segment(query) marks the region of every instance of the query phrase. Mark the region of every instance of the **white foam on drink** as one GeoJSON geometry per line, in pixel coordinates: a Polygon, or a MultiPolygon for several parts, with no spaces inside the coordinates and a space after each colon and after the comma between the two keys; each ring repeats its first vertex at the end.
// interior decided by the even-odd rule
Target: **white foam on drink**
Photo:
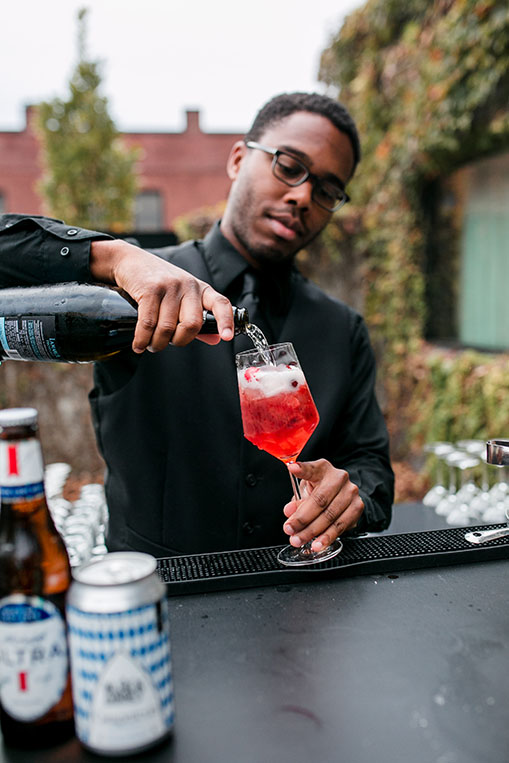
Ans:
{"type": "Polygon", "coordinates": [[[295,366],[290,366],[280,365],[278,366],[261,366],[263,367],[245,369],[239,372],[239,385],[246,390],[256,391],[265,397],[269,397],[285,393],[295,393],[296,389],[302,385],[306,384],[305,378],[301,369],[295,366]]]}

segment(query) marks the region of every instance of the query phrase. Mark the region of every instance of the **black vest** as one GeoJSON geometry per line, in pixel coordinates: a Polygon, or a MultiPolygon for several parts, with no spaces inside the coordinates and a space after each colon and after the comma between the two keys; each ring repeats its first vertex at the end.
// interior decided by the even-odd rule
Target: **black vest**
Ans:
{"type": "MultiPolygon", "coordinates": [[[[234,359],[236,341],[210,346],[196,340],[184,348],[170,347],[160,353],[126,353],[97,366],[96,385],[90,396],[97,442],[107,465],[106,490],[110,513],[109,550],[134,549],[160,556],[178,553],[193,553],[285,543],[282,507],[291,497],[292,491],[286,467],[276,459],[259,450],[243,438],[234,359]],[[108,364],[125,364],[125,381],[115,392],[104,393],[101,375],[108,374],[108,364]]],[[[331,457],[333,433],[349,395],[352,321],[359,317],[347,308],[301,278],[279,341],[293,341],[322,419],[301,457],[305,458],[331,457]]],[[[205,281],[211,281],[199,247],[190,242],[164,252],[164,257],[205,281]]]]}

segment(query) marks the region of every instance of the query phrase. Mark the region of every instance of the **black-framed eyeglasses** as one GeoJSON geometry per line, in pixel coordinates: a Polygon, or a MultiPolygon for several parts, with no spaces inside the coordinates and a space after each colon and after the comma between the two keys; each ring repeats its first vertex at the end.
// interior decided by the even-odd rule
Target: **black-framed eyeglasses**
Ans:
{"type": "Polygon", "coordinates": [[[333,182],[320,178],[309,171],[305,164],[292,155],[285,151],[262,145],[254,141],[246,141],[246,147],[263,151],[273,156],[272,165],[271,164],[273,174],[276,178],[291,187],[299,186],[308,180],[312,182],[312,199],[321,207],[330,212],[336,211],[350,200],[344,188],[333,182]]]}

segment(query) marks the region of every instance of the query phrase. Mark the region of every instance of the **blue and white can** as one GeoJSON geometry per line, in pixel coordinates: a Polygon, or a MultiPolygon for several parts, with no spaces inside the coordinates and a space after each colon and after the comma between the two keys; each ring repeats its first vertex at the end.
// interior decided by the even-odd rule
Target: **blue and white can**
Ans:
{"type": "Polygon", "coordinates": [[[135,552],[114,552],[75,569],[67,600],[67,614],[76,733],[83,745],[98,754],[117,756],[139,752],[152,746],[171,734],[174,723],[174,698],[171,663],[168,609],[164,585],[156,573],[156,560],[149,555],[135,552]]]}

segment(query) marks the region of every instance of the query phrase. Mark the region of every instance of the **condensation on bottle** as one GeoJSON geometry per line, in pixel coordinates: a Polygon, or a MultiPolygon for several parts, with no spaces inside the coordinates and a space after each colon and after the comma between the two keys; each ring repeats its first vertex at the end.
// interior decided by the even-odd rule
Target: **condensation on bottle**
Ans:
{"type": "MultiPolygon", "coordinates": [[[[0,361],[11,359],[15,360],[82,363],[103,360],[131,347],[137,320],[137,305],[127,294],[113,287],[72,282],[68,283],[27,287],[13,287],[0,290],[0,361]]],[[[235,334],[244,333],[249,323],[249,318],[246,308],[233,307],[235,334]]],[[[201,334],[217,334],[217,323],[212,312],[204,310],[201,334]]]]}
{"type": "Polygon", "coordinates": [[[71,570],[65,545],[52,520],[45,497],[43,459],[38,434],[37,411],[31,407],[0,410],[0,644],[0,724],[5,745],[16,747],[43,747],[62,741],[74,734],[74,723],[65,615],[65,598],[71,582],[71,570]]]}

